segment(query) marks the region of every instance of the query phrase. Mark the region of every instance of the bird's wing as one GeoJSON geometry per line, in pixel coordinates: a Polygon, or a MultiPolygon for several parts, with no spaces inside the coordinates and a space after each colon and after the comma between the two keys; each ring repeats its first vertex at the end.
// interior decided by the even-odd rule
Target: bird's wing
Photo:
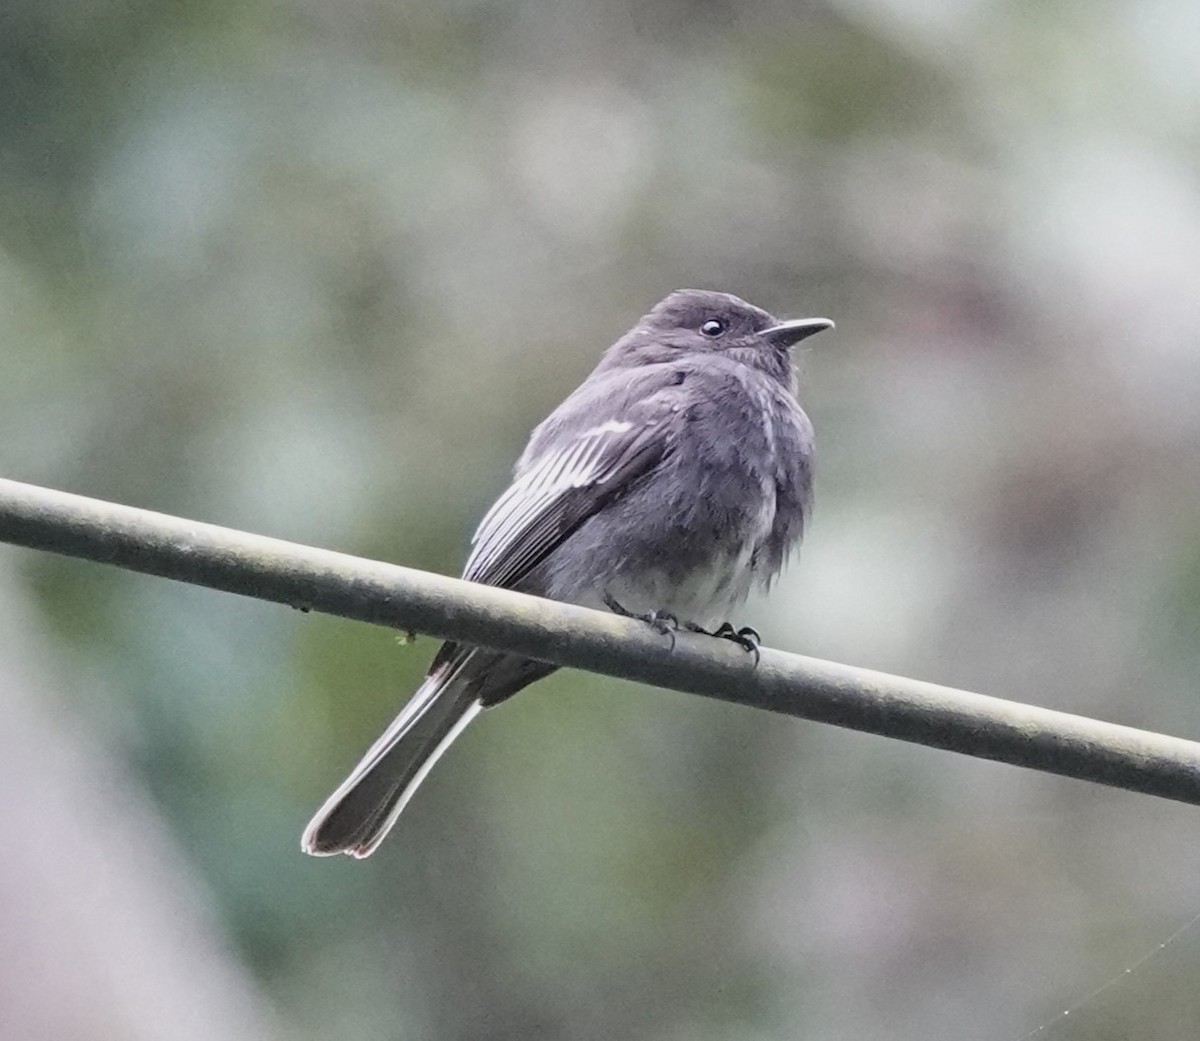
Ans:
{"type": "Polygon", "coordinates": [[[657,464],[672,443],[671,428],[680,410],[672,394],[661,392],[619,411],[619,418],[603,419],[572,434],[554,437],[541,452],[524,462],[513,482],[485,515],[472,538],[473,548],[463,571],[466,579],[499,586],[513,587],[584,521],[657,464]]]}

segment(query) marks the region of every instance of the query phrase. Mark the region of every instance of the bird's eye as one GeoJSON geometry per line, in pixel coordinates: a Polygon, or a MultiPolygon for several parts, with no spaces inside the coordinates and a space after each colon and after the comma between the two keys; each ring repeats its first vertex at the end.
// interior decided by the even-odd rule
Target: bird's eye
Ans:
{"type": "Polygon", "coordinates": [[[720,337],[726,330],[726,326],[724,322],[718,319],[713,318],[707,320],[700,326],[700,330],[703,335],[712,338],[720,337]]]}

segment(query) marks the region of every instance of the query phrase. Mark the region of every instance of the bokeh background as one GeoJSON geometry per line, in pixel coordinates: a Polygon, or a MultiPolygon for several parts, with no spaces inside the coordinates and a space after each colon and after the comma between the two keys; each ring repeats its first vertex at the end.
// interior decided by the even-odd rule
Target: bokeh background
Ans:
{"type": "MultiPolygon", "coordinates": [[[[600,4],[522,0],[3,0],[0,20],[0,473],[19,479],[451,574],[530,428],[584,376],[602,348],[673,287],[732,290],[784,316],[828,314],[839,328],[805,345],[801,395],[819,431],[818,512],[803,554],[771,597],[745,612],[773,645],[1190,737],[1200,736],[1200,13],[1194,1],[706,0],[600,4]]],[[[435,646],[371,628],[16,549],[0,547],[0,1036],[15,1039],[816,1039],[999,1039],[1154,1039],[1195,1038],[1200,1017],[1200,926],[1123,974],[1200,909],[1200,819],[1192,808],[581,674],[558,674],[482,720],[444,758],[380,853],[365,863],[302,857],[299,830],[414,685],[435,646]],[[1117,978],[1066,1020],[1054,1015],[1117,978]]]]}

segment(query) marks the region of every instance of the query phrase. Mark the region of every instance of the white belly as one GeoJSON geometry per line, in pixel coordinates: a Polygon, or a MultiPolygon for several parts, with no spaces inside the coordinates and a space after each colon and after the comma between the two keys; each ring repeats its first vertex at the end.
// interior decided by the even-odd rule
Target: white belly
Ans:
{"type": "Polygon", "coordinates": [[[710,562],[709,566],[692,571],[681,580],[672,579],[664,570],[652,569],[634,579],[626,577],[614,580],[605,591],[626,610],[636,615],[664,612],[672,615],[681,623],[692,623],[709,630],[732,620],[733,613],[745,600],[754,581],[750,567],[751,549],[747,548],[735,557],[724,555],[710,562]]]}

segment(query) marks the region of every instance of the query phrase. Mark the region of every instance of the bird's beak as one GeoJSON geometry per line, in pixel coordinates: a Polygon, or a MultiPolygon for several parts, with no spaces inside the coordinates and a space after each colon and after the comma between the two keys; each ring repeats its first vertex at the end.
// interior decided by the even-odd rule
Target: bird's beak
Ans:
{"type": "Polygon", "coordinates": [[[778,324],[757,334],[770,345],[782,349],[787,348],[808,337],[824,330],[834,328],[834,322],[824,318],[808,318],[788,321],[778,324]]]}

